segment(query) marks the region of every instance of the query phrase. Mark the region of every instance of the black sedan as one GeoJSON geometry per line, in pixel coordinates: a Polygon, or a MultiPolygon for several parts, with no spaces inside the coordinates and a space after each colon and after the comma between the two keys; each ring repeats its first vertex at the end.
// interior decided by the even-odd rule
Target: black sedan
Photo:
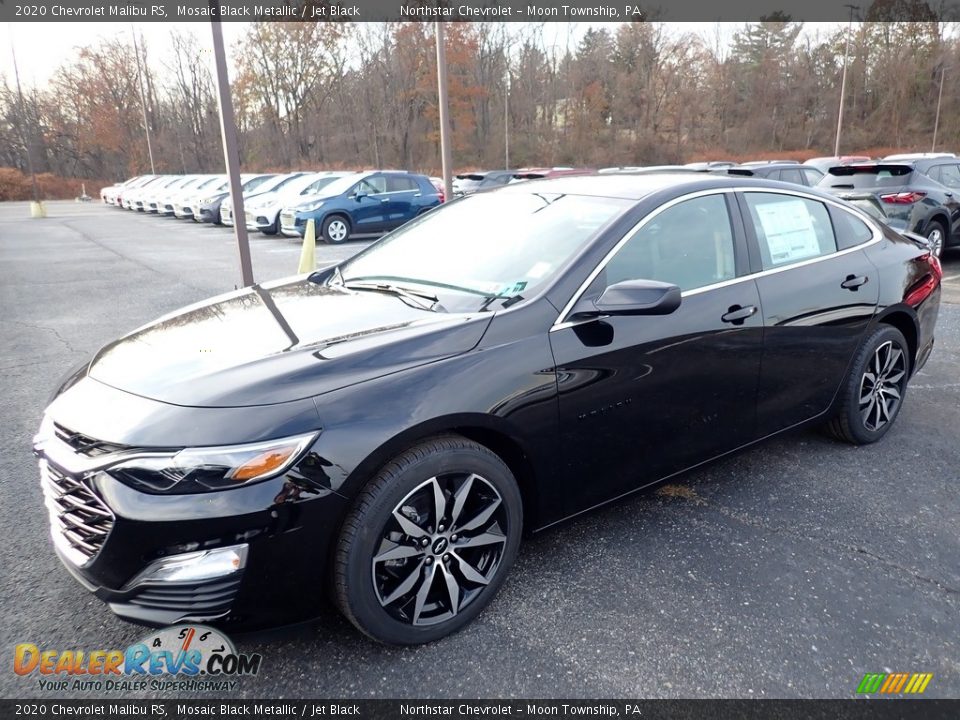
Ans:
{"type": "Polygon", "coordinates": [[[106,346],[58,387],[35,441],[54,545],[68,571],[124,618],[151,624],[198,621],[256,627],[314,617],[328,596],[363,633],[386,643],[413,644],[438,639],[474,619],[503,583],[524,533],[533,532],[783,431],[816,423],[850,444],[881,440],[898,417],[909,382],[931,353],[940,296],[940,265],[928,250],[832,196],[775,182],[689,173],[575,177],[524,183],[460,199],[405,225],[346,262],[310,274],[237,291],[164,317],[106,346]]]}

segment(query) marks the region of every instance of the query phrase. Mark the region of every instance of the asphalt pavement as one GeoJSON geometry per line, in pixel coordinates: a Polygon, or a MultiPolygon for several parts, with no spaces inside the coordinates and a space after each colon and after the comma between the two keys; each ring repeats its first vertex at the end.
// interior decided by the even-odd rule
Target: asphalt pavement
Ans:
{"type": "MultiPolygon", "coordinates": [[[[330,610],[315,623],[253,636],[234,636],[240,650],[264,655],[260,674],[240,681],[236,698],[751,697],[851,697],[866,672],[932,672],[926,697],[960,697],[960,304],[959,253],[944,263],[947,277],[934,354],[913,382],[896,425],[880,444],[859,448],[837,443],[813,431],[793,433],[681,477],[668,485],[558,526],[527,541],[501,593],[477,620],[456,636],[419,648],[389,649],[367,640],[330,610]]],[[[31,220],[25,203],[0,203],[0,394],[7,408],[0,426],[0,527],[4,528],[0,557],[0,694],[4,697],[90,697],[79,692],[43,693],[35,676],[20,678],[12,672],[13,647],[24,641],[57,650],[124,648],[144,636],[144,629],[118,619],[70,578],[52,551],[30,440],[49,395],[62,375],[114,337],[181,306],[233,289],[240,279],[235,244],[228,230],[103,207],[64,202],[48,204],[48,219],[31,220]]],[[[255,234],[251,242],[255,276],[262,281],[296,272],[298,241],[255,234]]],[[[357,242],[317,249],[318,262],[341,260],[367,245],[357,242]]]]}

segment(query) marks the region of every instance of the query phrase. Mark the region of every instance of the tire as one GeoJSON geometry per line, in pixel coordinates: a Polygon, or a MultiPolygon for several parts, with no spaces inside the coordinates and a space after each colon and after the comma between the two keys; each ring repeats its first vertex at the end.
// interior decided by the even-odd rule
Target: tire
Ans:
{"type": "Polygon", "coordinates": [[[907,343],[901,332],[893,326],[881,324],[862,345],[855,358],[848,376],[841,390],[841,406],[834,418],[829,421],[827,428],[830,434],[839,440],[858,445],[870,444],[879,440],[889,431],[896,419],[902,406],[910,373],[910,355],[907,343]],[[878,384],[875,378],[879,375],[881,379],[878,384]]]}
{"type": "Polygon", "coordinates": [[[280,228],[280,224],[279,211],[274,221],[271,225],[265,228],[261,228],[261,233],[268,235],[274,235],[278,234],[280,228]]]}
{"type": "Polygon", "coordinates": [[[928,225],[926,236],[931,245],[932,253],[941,260],[946,250],[947,235],[945,226],[940,220],[933,220],[928,225]]]}
{"type": "Polygon", "coordinates": [[[362,490],[343,525],[336,548],[333,575],[335,601],[342,613],[362,632],[379,642],[395,645],[412,645],[434,641],[457,631],[475,618],[496,594],[516,556],[522,529],[522,501],[515,479],[506,464],[491,450],[458,435],[435,437],[411,448],[390,461],[362,490]],[[443,524],[437,522],[438,503],[443,524]]]}
{"type": "Polygon", "coordinates": [[[339,244],[345,242],[349,239],[351,232],[351,228],[349,220],[345,217],[341,215],[331,215],[324,219],[322,226],[322,236],[324,241],[329,244],[339,244]]]}

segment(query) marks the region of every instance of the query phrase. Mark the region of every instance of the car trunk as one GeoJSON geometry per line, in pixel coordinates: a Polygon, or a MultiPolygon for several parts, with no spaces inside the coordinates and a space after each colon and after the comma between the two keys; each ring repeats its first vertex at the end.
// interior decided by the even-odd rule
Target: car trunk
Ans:
{"type": "Polygon", "coordinates": [[[916,196],[910,192],[910,186],[915,177],[915,171],[909,165],[876,163],[830,167],[828,174],[818,186],[843,199],[862,198],[868,194],[876,197],[887,219],[896,227],[905,228],[910,218],[913,204],[923,196],[916,196]]]}

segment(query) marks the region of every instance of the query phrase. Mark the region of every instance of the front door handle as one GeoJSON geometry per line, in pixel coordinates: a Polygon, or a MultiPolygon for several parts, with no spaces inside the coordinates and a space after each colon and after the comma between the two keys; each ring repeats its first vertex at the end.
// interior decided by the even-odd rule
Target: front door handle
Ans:
{"type": "Polygon", "coordinates": [[[745,320],[753,315],[757,312],[758,308],[752,305],[746,306],[734,305],[727,309],[729,311],[720,317],[723,322],[739,325],[742,325],[745,320]]]}
{"type": "Polygon", "coordinates": [[[841,283],[841,287],[853,291],[857,291],[859,287],[867,283],[869,278],[866,276],[860,276],[848,275],[845,280],[841,283]]]}

